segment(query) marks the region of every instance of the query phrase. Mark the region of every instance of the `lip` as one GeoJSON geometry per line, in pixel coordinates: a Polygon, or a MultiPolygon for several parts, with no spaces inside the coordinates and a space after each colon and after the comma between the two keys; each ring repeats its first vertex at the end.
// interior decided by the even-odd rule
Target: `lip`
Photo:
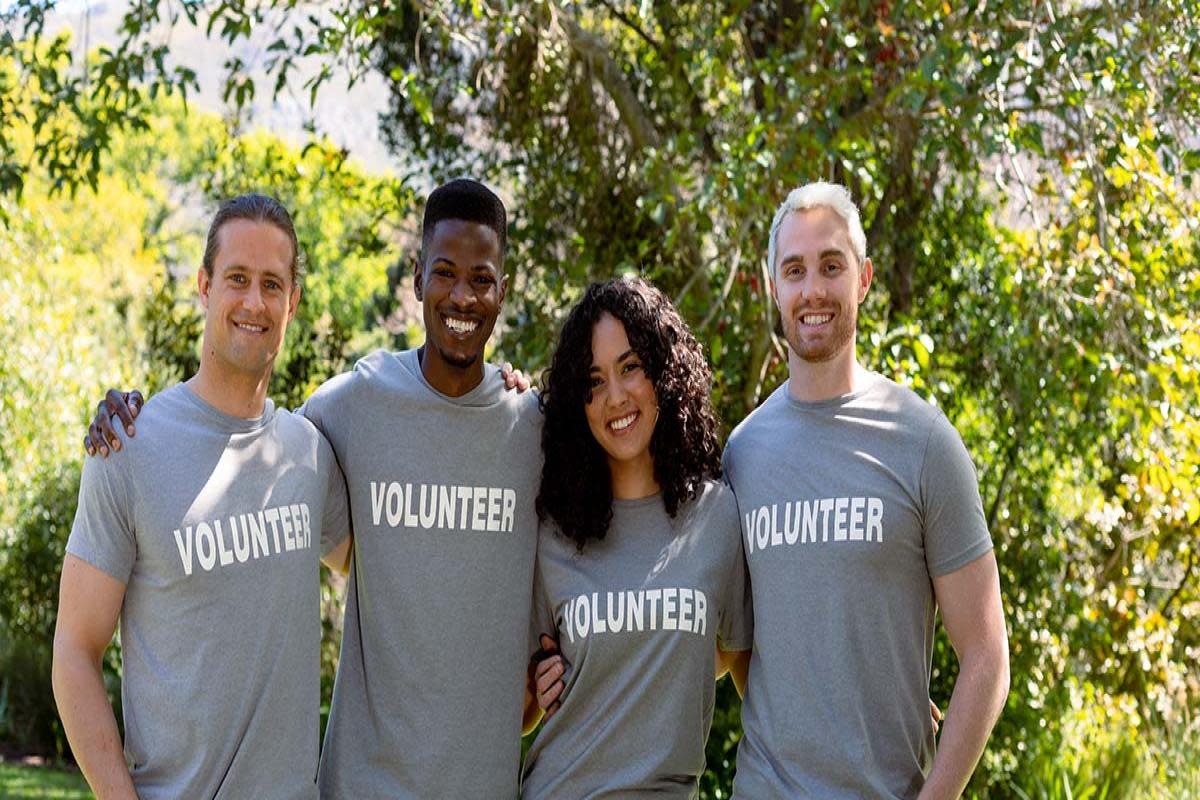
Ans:
{"type": "Polygon", "coordinates": [[[478,332],[482,325],[482,320],[476,317],[468,315],[450,314],[439,312],[439,317],[444,328],[451,336],[464,339],[472,336],[478,332]],[[462,323],[474,326],[467,330],[458,330],[453,327],[451,323],[452,321],[456,323],[462,323]]]}
{"type": "Polygon", "coordinates": [[[637,425],[640,420],[641,412],[636,409],[611,418],[605,422],[605,429],[610,435],[620,437],[629,434],[637,425]],[[613,428],[614,423],[630,420],[623,428],[613,428]]]}
{"type": "Polygon", "coordinates": [[[805,328],[814,329],[822,327],[831,323],[837,314],[833,310],[815,311],[805,311],[797,315],[797,320],[798,324],[805,328]],[[806,321],[806,319],[814,317],[825,317],[819,321],[806,321]]]}

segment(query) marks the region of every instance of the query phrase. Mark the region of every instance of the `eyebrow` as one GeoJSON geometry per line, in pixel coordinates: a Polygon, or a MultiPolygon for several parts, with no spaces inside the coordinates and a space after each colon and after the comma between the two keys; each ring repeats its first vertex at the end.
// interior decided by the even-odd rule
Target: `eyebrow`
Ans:
{"type": "MultiPolygon", "coordinates": [[[[488,271],[496,273],[501,272],[491,261],[486,261],[467,267],[473,271],[488,271]]],[[[444,263],[451,266],[458,266],[456,262],[445,256],[437,255],[433,257],[431,264],[444,263]]]]}
{"type": "MultiPolygon", "coordinates": [[[[624,362],[632,356],[636,356],[635,349],[631,348],[622,354],[615,360],[619,363],[624,362]]],[[[600,370],[600,368],[594,364],[589,368],[589,373],[600,370]]]]}
{"type": "MultiPolygon", "coordinates": [[[[818,260],[823,260],[830,257],[838,257],[844,259],[846,258],[845,254],[839,248],[827,248],[819,253],[818,260]]],[[[804,263],[804,256],[800,253],[790,253],[785,255],[780,263],[781,265],[796,262],[804,263]]]]}

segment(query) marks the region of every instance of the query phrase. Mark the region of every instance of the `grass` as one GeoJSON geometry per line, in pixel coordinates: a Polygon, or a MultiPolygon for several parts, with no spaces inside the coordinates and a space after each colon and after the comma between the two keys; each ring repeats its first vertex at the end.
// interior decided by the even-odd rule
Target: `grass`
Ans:
{"type": "Polygon", "coordinates": [[[47,799],[60,800],[90,800],[93,796],[82,776],[77,772],[73,772],[41,766],[32,766],[10,762],[0,762],[0,798],[7,800],[47,799]]]}

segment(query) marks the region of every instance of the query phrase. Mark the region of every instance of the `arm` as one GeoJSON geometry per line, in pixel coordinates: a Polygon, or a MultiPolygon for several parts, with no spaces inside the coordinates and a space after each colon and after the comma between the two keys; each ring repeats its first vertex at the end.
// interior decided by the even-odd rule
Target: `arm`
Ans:
{"type": "Polygon", "coordinates": [[[1008,646],[1004,615],[1000,595],[998,572],[994,554],[990,552],[957,570],[933,579],[935,596],[951,644],[959,660],[960,670],[953,691],[933,767],[919,796],[919,800],[959,797],[971,775],[1007,697],[1009,681],[1008,646]]]}
{"type": "Polygon", "coordinates": [[[716,676],[719,680],[728,672],[731,676],[739,697],[744,697],[749,664],[752,650],[726,651],[718,648],[716,654],[716,676]]]}
{"type": "Polygon", "coordinates": [[[68,740],[82,772],[99,800],[137,797],[125,760],[114,714],[103,684],[101,672],[101,659],[113,635],[124,597],[126,585],[69,553],[65,558],[60,587],[60,598],[53,650],[52,681],[55,698],[68,740]]]}

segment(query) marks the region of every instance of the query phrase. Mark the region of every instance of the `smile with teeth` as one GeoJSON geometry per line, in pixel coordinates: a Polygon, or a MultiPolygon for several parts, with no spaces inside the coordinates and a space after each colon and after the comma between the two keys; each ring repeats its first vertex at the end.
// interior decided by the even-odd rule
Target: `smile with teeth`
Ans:
{"type": "Polygon", "coordinates": [[[626,429],[631,426],[640,413],[635,411],[625,416],[609,422],[609,427],[615,431],[621,431],[626,429]]]}
{"type": "Polygon", "coordinates": [[[478,323],[473,321],[463,320],[447,316],[443,316],[444,324],[453,332],[463,334],[470,334],[478,327],[478,323]]]}
{"type": "Polygon", "coordinates": [[[238,329],[251,333],[262,333],[266,331],[266,326],[249,323],[236,322],[235,325],[238,329]]]}
{"type": "Polygon", "coordinates": [[[819,325],[827,323],[832,319],[833,315],[832,313],[815,314],[803,314],[800,318],[801,323],[807,325],[819,325]]]}

